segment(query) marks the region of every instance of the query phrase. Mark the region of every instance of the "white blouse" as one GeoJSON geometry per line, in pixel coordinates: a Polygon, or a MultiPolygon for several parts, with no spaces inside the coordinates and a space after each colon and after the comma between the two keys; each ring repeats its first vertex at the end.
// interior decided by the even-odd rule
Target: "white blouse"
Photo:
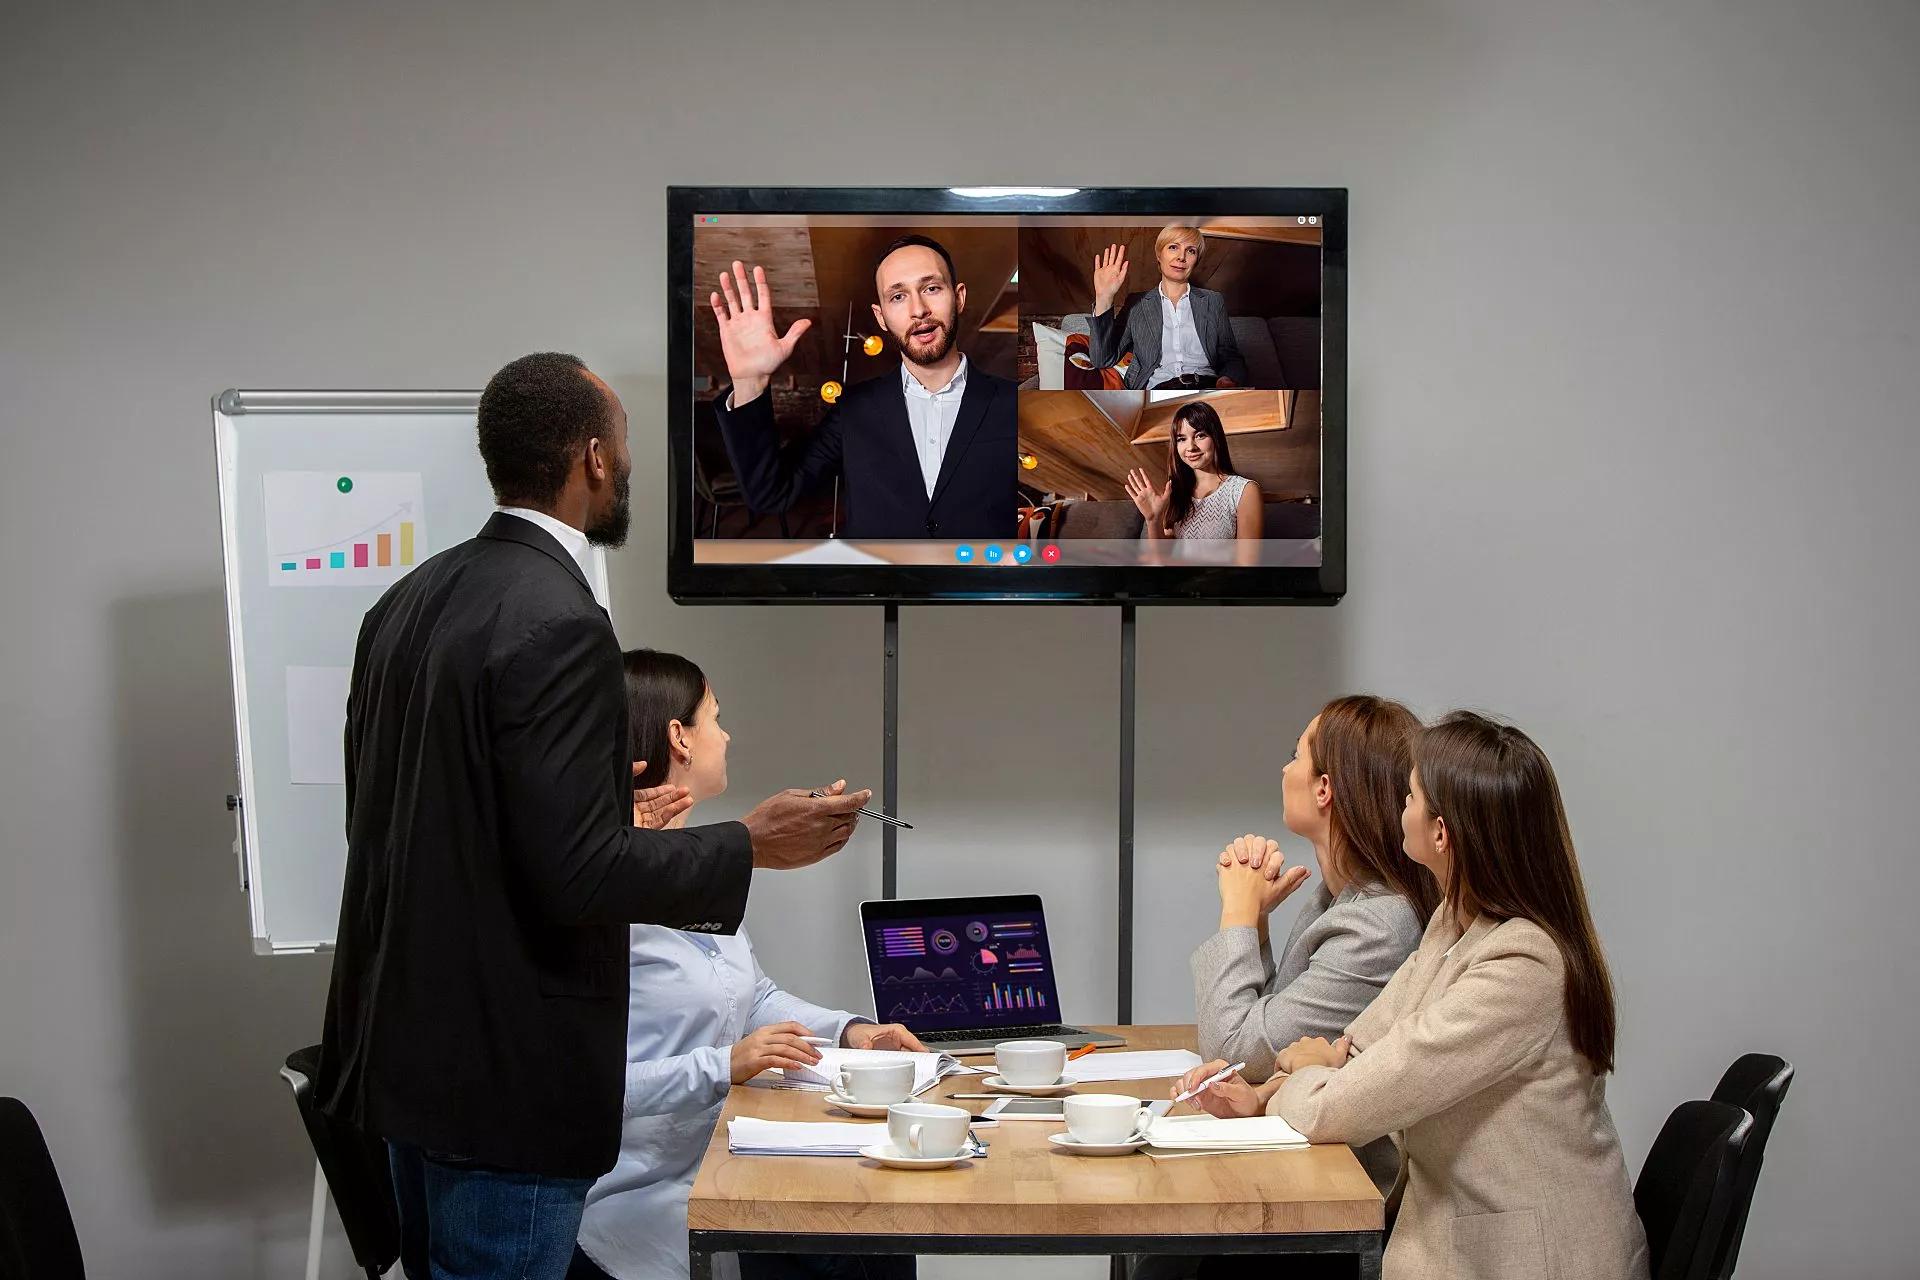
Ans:
{"type": "Polygon", "coordinates": [[[1232,539],[1237,537],[1237,511],[1241,496],[1250,481],[1244,476],[1228,475],[1214,491],[1192,505],[1186,517],[1173,527],[1174,539],[1232,539]]]}
{"type": "Polygon", "coordinates": [[[746,932],[728,936],[688,933],[649,924],[630,928],[630,1001],[623,1131],[618,1161],[589,1191],[579,1234],[580,1248],[615,1280],[667,1280],[688,1275],[688,1200],[692,1182],[730,1086],[730,1047],[752,1030],[791,1019],[837,1042],[856,1014],[822,1008],[780,989],[761,971],[746,932]]]}

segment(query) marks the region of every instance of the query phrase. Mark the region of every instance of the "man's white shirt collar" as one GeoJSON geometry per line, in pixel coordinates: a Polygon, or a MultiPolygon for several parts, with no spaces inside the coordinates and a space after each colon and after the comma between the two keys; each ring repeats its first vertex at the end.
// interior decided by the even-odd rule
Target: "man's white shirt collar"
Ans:
{"type": "Polygon", "coordinates": [[[924,398],[930,398],[964,391],[969,365],[967,357],[963,354],[954,376],[947,384],[936,391],[927,389],[910,370],[904,359],[900,367],[903,387],[907,393],[924,398]]]}
{"type": "Polygon", "coordinates": [[[597,602],[605,609],[609,603],[602,597],[602,587],[594,562],[591,544],[584,532],[543,512],[527,508],[499,507],[500,512],[528,521],[552,536],[579,566],[597,602]]]}

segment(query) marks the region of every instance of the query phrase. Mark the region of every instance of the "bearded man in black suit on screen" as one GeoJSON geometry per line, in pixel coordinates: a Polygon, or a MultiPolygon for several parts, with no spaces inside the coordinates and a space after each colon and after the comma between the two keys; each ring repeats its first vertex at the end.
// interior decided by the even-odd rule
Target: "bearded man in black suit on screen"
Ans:
{"type": "Polygon", "coordinates": [[[734,262],[711,297],[732,388],[716,402],[715,413],[745,499],[756,512],[784,512],[809,491],[839,475],[845,512],[839,535],[851,539],[1011,539],[1018,519],[1016,384],[974,366],[954,343],[967,296],[947,249],[927,236],[906,235],[889,245],[876,264],[873,315],[902,352],[901,370],[847,387],[802,449],[782,451],[768,385],[812,322],[800,318],[781,336],[773,323],[773,302],[764,267],[734,262]]]}

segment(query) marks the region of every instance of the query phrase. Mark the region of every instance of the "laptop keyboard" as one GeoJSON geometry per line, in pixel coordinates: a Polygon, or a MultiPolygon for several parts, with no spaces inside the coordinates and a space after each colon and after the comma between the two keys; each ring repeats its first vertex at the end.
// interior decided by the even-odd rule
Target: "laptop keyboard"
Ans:
{"type": "Polygon", "coordinates": [[[937,1031],[919,1033],[919,1039],[926,1044],[972,1040],[1039,1038],[1062,1035],[1078,1034],[1078,1029],[1059,1024],[1042,1024],[1038,1025],[985,1028],[969,1030],[937,1031]]]}

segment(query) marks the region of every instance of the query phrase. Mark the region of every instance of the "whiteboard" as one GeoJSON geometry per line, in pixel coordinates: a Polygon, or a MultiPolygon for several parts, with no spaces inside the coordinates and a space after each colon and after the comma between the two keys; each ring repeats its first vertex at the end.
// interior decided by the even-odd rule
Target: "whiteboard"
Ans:
{"type": "MultiPolygon", "coordinates": [[[[256,954],[308,953],[332,948],[345,869],[344,721],[347,681],[362,617],[388,587],[426,558],[475,535],[495,508],[475,436],[479,392],[287,391],[228,390],[213,400],[237,747],[236,850],[256,954]]],[[[599,599],[607,600],[605,558],[596,550],[590,576],[599,599]]]]}

